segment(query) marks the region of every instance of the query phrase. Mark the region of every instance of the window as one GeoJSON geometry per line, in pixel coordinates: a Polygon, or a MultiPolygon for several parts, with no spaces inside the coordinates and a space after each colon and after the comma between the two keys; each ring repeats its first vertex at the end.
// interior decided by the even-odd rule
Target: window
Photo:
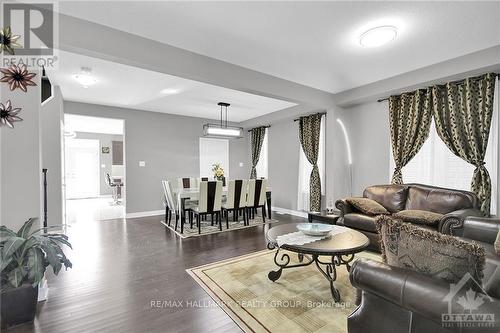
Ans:
{"type": "MultiPolygon", "coordinates": [[[[470,187],[473,173],[475,167],[452,153],[438,135],[435,128],[434,122],[432,122],[429,137],[415,157],[402,169],[404,183],[420,183],[444,187],[470,191],[470,187]]],[[[490,175],[492,188],[491,207],[491,214],[496,214],[497,192],[498,144],[498,108],[500,102],[498,98],[499,90],[497,78],[497,82],[494,101],[494,109],[487,151],[485,158],[485,165],[490,175]]],[[[391,151],[390,174],[392,176],[395,166],[391,151]]]]}
{"type": "Polygon", "coordinates": [[[224,171],[226,179],[229,178],[229,143],[227,139],[201,138],[199,140],[199,152],[200,156],[199,160],[200,164],[200,177],[206,177],[213,178],[212,165],[219,162],[224,171]]]}
{"type": "Polygon", "coordinates": [[[259,160],[256,167],[257,178],[268,178],[268,130],[266,127],[266,130],[259,158],[259,160]]]}
{"type": "MultiPolygon", "coordinates": [[[[298,187],[298,202],[297,204],[298,210],[309,211],[310,177],[312,170],[312,166],[307,159],[299,143],[299,164],[298,187]]],[[[321,123],[320,136],[319,148],[318,157],[318,165],[321,183],[321,194],[325,196],[325,117],[322,117],[321,123]]]]}

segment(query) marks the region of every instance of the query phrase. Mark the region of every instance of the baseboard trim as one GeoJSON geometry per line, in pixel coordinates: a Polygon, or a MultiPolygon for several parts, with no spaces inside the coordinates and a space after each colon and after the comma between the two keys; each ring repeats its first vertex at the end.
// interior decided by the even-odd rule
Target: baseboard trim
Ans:
{"type": "Polygon", "coordinates": [[[155,210],[153,211],[147,211],[130,213],[126,213],[126,218],[136,218],[143,217],[156,216],[165,214],[165,211],[163,210],[155,210]]]}
{"type": "Polygon", "coordinates": [[[308,217],[308,213],[303,211],[292,210],[278,207],[272,207],[272,210],[279,214],[280,213],[287,214],[300,217],[306,218],[308,217]]]}

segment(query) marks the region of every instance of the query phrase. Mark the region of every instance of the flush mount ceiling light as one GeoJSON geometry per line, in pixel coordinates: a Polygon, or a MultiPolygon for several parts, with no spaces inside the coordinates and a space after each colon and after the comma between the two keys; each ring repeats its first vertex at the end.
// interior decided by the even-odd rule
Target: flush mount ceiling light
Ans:
{"type": "Polygon", "coordinates": [[[89,86],[94,84],[98,82],[98,81],[95,77],[91,75],[91,69],[87,67],[82,67],[80,73],[73,75],[73,78],[80,84],[85,88],[88,88],[89,86]]]}
{"type": "Polygon", "coordinates": [[[361,35],[359,41],[360,45],[364,47],[376,47],[381,46],[390,42],[396,38],[397,34],[397,28],[393,26],[379,26],[368,30],[361,35]]]}
{"type": "Polygon", "coordinates": [[[164,89],[160,91],[162,94],[169,95],[177,94],[181,91],[178,89],[171,88],[167,88],[165,89],[164,89]]]}
{"type": "Polygon", "coordinates": [[[218,104],[220,107],[220,124],[212,124],[208,123],[203,126],[203,133],[205,137],[231,138],[242,138],[243,128],[234,126],[228,126],[228,112],[227,108],[231,104],[223,102],[219,102],[218,104]],[[225,108],[225,121],[223,115],[223,108],[225,108]]]}

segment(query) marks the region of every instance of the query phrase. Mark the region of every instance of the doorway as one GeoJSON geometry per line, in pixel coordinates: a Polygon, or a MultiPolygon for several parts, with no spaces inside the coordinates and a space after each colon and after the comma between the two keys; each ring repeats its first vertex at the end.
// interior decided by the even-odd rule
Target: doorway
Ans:
{"type": "Polygon", "coordinates": [[[126,201],[125,190],[125,163],[124,120],[80,115],[66,114],[64,118],[64,162],[63,183],[65,198],[65,220],[67,224],[71,224],[93,220],[102,220],[124,218],[126,201]]]}

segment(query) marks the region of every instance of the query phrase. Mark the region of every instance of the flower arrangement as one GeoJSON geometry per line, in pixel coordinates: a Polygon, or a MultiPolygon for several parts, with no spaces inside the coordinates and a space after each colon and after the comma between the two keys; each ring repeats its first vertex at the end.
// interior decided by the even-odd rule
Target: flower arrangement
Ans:
{"type": "Polygon", "coordinates": [[[214,174],[214,178],[218,180],[222,180],[224,176],[224,170],[221,166],[220,163],[216,163],[212,165],[212,171],[214,174]]]}

